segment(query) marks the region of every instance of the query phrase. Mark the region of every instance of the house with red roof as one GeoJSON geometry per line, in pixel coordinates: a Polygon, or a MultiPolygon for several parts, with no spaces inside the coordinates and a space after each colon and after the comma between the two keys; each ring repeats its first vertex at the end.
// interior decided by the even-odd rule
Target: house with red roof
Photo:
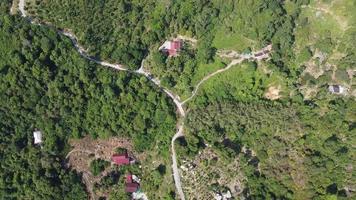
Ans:
{"type": "Polygon", "coordinates": [[[132,193],[136,192],[139,188],[139,184],[137,183],[126,183],[125,191],[131,193],[132,193]]]}
{"type": "Polygon", "coordinates": [[[182,40],[176,39],[171,41],[167,41],[158,49],[161,51],[166,53],[170,56],[177,56],[182,47],[182,40]]]}
{"type": "Polygon", "coordinates": [[[134,181],[134,177],[133,176],[135,175],[129,174],[125,176],[127,177],[126,178],[125,191],[131,193],[136,192],[139,188],[140,185],[138,185],[140,184],[134,181]]]}
{"type": "Polygon", "coordinates": [[[120,166],[121,165],[126,165],[130,164],[130,158],[127,153],[123,153],[121,154],[114,154],[112,157],[112,161],[116,164],[120,166]]]}

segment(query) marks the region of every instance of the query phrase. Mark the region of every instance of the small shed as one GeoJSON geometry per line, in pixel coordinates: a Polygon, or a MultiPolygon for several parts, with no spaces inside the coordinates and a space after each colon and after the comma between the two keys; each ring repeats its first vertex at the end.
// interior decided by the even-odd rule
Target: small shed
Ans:
{"type": "Polygon", "coordinates": [[[137,183],[127,183],[125,189],[125,191],[131,193],[136,192],[139,188],[139,184],[137,183]]]}
{"type": "Polygon", "coordinates": [[[42,135],[41,131],[34,131],[33,134],[34,140],[34,144],[41,144],[43,142],[42,139],[42,135]]]}
{"type": "Polygon", "coordinates": [[[330,85],[329,87],[329,91],[334,94],[344,94],[346,92],[346,88],[340,85],[330,85]]]}
{"type": "Polygon", "coordinates": [[[123,153],[121,154],[115,154],[112,156],[112,160],[115,164],[120,165],[126,165],[130,164],[130,156],[129,158],[127,153],[123,153]]]}

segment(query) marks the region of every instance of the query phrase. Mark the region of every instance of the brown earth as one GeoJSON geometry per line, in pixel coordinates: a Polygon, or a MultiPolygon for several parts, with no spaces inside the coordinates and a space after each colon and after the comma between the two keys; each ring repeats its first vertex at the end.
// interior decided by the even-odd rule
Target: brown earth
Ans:
{"type": "Polygon", "coordinates": [[[280,98],[281,98],[280,91],[281,93],[281,86],[279,85],[277,86],[270,86],[266,92],[264,96],[266,96],[264,97],[270,100],[276,100],[280,98]]]}
{"type": "Polygon", "coordinates": [[[13,15],[17,14],[18,10],[18,8],[19,0],[13,0],[12,5],[10,10],[10,14],[13,15]]]}

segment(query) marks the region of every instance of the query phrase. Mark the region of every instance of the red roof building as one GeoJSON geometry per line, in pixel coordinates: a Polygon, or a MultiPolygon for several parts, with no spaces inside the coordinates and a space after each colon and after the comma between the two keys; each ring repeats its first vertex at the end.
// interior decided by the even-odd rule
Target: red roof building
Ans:
{"type": "Polygon", "coordinates": [[[139,184],[137,183],[126,183],[126,186],[125,191],[131,193],[136,192],[138,190],[139,186],[139,184]]]}
{"type": "Polygon", "coordinates": [[[170,49],[176,50],[180,50],[181,46],[181,41],[179,40],[174,40],[176,41],[172,41],[171,44],[170,49]]]}
{"type": "Polygon", "coordinates": [[[132,179],[132,175],[130,174],[129,173],[126,177],[126,183],[132,183],[133,182],[132,179]]]}
{"type": "Polygon", "coordinates": [[[176,41],[171,41],[170,44],[170,49],[169,47],[168,52],[169,56],[177,56],[179,51],[180,51],[182,44],[181,46],[181,41],[179,40],[174,40],[176,41]]]}
{"type": "Polygon", "coordinates": [[[180,40],[174,40],[172,41],[166,41],[159,49],[163,51],[164,52],[168,53],[169,56],[177,56],[182,47],[182,41],[180,40]]]}
{"type": "Polygon", "coordinates": [[[130,164],[130,159],[127,154],[128,153],[124,153],[122,154],[115,154],[112,156],[112,160],[115,164],[120,165],[126,165],[130,164]]]}

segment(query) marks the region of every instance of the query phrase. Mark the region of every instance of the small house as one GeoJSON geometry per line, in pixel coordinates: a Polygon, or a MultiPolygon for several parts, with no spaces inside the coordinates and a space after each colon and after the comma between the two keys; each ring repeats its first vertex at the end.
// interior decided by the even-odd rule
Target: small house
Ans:
{"type": "Polygon", "coordinates": [[[139,188],[139,184],[137,183],[126,183],[125,191],[131,193],[132,193],[136,192],[139,188]]]}
{"type": "Polygon", "coordinates": [[[344,94],[346,92],[346,88],[340,85],[330,85],[329,87],[329,91],[334,94],[344,94]]]}
{"type": "Polygon", "coordinates": [[[178,39],[170,41],[166,41],[159,49],[161,51],[166,53],[170,56],[177,56],[182,47],[182,41],[178,39]]]}
{"type": "Polygon", "coordinates": [[[120,154],[115,154],[112,156],[112,160],[115,164],[120,165],[126,165],[130,164],[130,158],[127,153],[124,153],[120,154]]]}
{"type": "Polygon", "coordinates": [[[42,142],[42,135],[41,131],[34,131],[33,134],[34,140],[34,144],[41,144],[42,142]]]}
{"type": "Polygon", "coordinates": [[[134,180],[139,178],[134,175],[130,174],[126,175],[126,182],[125,187],[126,187],[125,191],[130,193],[134,193],[134,192],[138,191],[140,184],[139,186],[139,182],[137,182],[134,180]]]}

